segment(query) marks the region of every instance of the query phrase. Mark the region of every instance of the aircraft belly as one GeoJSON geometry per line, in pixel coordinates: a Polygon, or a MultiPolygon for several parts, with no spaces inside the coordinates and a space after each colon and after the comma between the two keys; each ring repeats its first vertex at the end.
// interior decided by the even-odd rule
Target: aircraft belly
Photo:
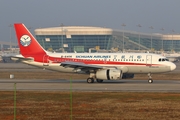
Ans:
{"type": "MultiPolygon", "coordinates": [[[[117,68],[121,69],[123,72],[124,73],[135,73],[133,74],[138,73],[156,73],[167,72],[171,71],[170,67],[168,66],[121,66],[117,68]]],[[[35,62],[24,62],[24,63],[38,67],[47,69],[56,71],[65,72],[69,72],[74,73],[72,72],[81,73],[85,73],[79,69],[78,70],[74,70],[74,68],[64,67],[60,66],[60,64],[51,64],[43,65],[43,63],[35,62]]]]}
{"type": "Polygon", "coordinates": [[[170,71],[170,67],[166,66],[128,66],[128,73],[154,73],[169,72],[170,71]]]}
{"type": "MultiPolygon", "coordinates": [[[[170,72],[168,71],[170,71],[170,67],[166,66],[127,66],[125,67],[121,67],[121,68],[123,71],[123,73],[150,73],[148,72],[152,73],[170,72]]],[[[49,69],[62,72],[75,72],[82,73],[82,71],[80,70],[74,70],[74,68],[68,68],[60,66],[58,65],[60,64],[56,65],[51,65],[50,63],[48,67],[47,65],[47,69],[49,69]]]]}

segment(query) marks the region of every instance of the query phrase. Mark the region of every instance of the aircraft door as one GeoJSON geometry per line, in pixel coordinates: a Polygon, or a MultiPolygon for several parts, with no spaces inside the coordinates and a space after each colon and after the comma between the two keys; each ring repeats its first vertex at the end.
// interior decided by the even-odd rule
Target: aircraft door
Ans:
{"type": "Polygon", "coordinates": [[[152,64],[152,55],[147,55],[146,58],[146,66],[151,66],[152,64]]]}
{"type": "Polygon", "coordinates": [[[43,60],[43,66],[49,66],[49,56],[48,55],[44,55],[43,60]]]}

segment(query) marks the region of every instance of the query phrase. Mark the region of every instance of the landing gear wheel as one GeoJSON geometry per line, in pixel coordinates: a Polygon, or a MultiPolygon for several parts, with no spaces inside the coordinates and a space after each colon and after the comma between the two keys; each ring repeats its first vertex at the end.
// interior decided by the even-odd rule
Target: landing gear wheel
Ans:
{"type": "Polygon", "coordinates": [[[153,83],[153,82],[152,78],[151,73],[148,73],[149,80],[148,81],[149,83],[153,83]]]}
{"type": "Polygon", "coordinates": [[[102,83],[103,81],[104,80],[97,79],[95,80],[99,83],[102,83]]]}
{"type": "Polygon", "coordinates": [[[92,78],[88,78],[87,81],[87,83],[94,83],[94,79],[92,78]]]}
{"type": "Polygon", "coordinates": [[[149,83],[153,83],[153,80],[151,79],[148,80],[149,83]]]}

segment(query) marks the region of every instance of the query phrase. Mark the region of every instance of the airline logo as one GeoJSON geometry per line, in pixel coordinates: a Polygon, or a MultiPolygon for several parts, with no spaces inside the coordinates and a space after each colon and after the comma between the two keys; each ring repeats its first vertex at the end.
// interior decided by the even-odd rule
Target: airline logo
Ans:
{"type": "Polygon", "coordinates": [[[20,39],[20,41],[21,45],[25,47],[29,46],[31,42],[31,38],[27,35],[23,35],[20,39]]]}

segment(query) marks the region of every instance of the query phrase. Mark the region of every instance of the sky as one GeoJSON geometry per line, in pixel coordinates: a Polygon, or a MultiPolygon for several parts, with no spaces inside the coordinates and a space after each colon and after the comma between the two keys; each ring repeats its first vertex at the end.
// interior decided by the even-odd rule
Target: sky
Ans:
{"type": "Polygon", "coordinates": [[[123,30],[122,23],[127,24],[124,28],[125,30],[142,32],[149,33],[152,31],[154,33],[158,33],[171,34],[173,29],[175,34],[180,34],[180,14],[179,16],[180,8],[180,0],[0,0],[0,41],[10,41],[10,33],[12,37],[12,42],[16,42],[15,32],[13,27],[8,27],[16,23],[23,23],[29,28],[31,28],[31,32],[38,28],[55,27],[60,26],[62,23],[67,26],[91,26],[104,27],[123,30]],[[142,27],[136,27],[139,23],[142,27]],[[148,28],[152,25],[154,29],[148,28]],[[164,27],[164,31],[160,30],[164,27]]]}

